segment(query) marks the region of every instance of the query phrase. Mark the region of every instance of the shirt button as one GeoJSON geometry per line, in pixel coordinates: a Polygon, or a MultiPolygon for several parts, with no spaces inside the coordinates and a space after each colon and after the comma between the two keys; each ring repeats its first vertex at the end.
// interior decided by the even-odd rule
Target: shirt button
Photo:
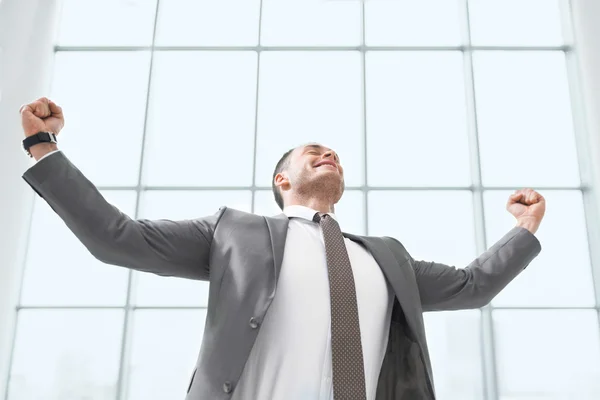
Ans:
{"type": "Polygon", "coordinates": [[[254,317],[251,317],[249,323],[251,328],[254,329],[258,328],[259,324],[260,326],[258,319],[254,317]]]}
{"type": "Polygon", "coordinates": [[[231,393],[232,389],[232,385],[231,382],[227,381],[223,384],[223,391],[226,393],[231,393]]]}

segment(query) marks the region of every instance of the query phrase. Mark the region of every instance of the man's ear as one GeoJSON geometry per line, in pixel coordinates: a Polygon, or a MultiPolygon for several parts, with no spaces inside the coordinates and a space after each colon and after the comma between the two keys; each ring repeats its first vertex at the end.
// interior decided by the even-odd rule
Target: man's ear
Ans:
{"type": "Polygon", "coordinates": [[[274,181],[276,186],[284,190],[288,189],[290,185],[290,183],[287,174],[284,172],[282,172],[275,175],[274,181]]]}

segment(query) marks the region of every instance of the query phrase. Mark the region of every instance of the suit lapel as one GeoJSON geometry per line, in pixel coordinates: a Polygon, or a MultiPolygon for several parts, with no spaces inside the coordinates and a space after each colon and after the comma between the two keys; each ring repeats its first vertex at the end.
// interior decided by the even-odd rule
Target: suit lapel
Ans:
{"type": "Polygon", "coordinates": [[[275,285],[278,280],[280,273],[284,252],[287,235],[287,231],[289,223],[289,218],[284,214],[282,213],[272,217],[264,217],[267,223],[271,240],[274,264],[275,278],[275,285]]]}
{"type": "MultiPolygon", "coordinates": [[[[395,293],[409,328],[414,333],[413,338],[417,341],[424,359],[428,360],[426,349],[426,345],[423,341],[425,336],[420,299],[411,265],[403,262],[401,266],[394,254],[383,239],[358,236],[344,233],[344,236],[365,246],[371,253],[383,272],[395,293]]],[[[288,217],[283,213],[273,217],[264,217],[269,231],[272,247],[275,280],[270,298],[272,300],[275,292],[282,265],[289,221],[288,217]]],[[[426,369],[431,383],[432,377],[430,365],[426,362],[426,369]]]]}
{"type": "MultiPolygon", "coordinates": [[[[382,239],[358,236],[344,233],[344,236],[365,246],[371,253],[383,272],[395,293],[409,326],[419,339],[424,332],[424,327],[421,320],[416,317],[422,313],[420,306],[420,298],[414,282],[414,278],[407,269],[407,265],[400,265],[392,252],[382,239]]],[[[271,217],[264,217],[268,226],[272,247],[275,276],[275,286],[279,277],[282,264],[289,222],[289,218],[284,213],[271,217]]]]}
{"type": "Polygon", "coordinates": [[[422,312],[420,308],[420,297],[416,289],[415,277],[410,275],[409,265],[400,265],[392,252],[383,240],[379,238],[375,238],[363,237],[344,233],[345,237],[362,244],[368,249],[384,273],[394,292],[404,313],[407,322],[414,333],[416,338],[420,338],[424,331],[424,327],[421,321],[418,317],[422,312]]]}

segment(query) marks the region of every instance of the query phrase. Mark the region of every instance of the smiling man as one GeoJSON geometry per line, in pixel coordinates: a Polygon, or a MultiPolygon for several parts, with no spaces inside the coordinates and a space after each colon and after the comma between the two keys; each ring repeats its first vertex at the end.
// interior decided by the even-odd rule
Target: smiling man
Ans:
{"type": "Polygon", "coordinates": [[[275,217],[264,217],[224,207],[213,215],[189,220],[133,220],[106,201],[91,182],[57,148],[56,137],[65,122],[61,108],[44,97],[21,108],[25,147],[38,162],[22,176],[47,202],[95,257],[106,263],[161,275],[210,281],[206,326],[200,354],[191,378],[186,399],[287,400],[433,400],[435,395],[422,313],[426,311],[478,308],[487,304],[540,253],[541,245],[534,235],[545,213],[545,199],[532,189],[517,190],[507,201],[507,210],[516,217],[516,226],[464,269],[413,259],[398,239],[387,237],[363,237],[342,232],[333,209],[344,193],[344,170],[335,151],[314,142],[288,151],[277,164],[273,175],[273,193],[283,212],[275,217]]]}

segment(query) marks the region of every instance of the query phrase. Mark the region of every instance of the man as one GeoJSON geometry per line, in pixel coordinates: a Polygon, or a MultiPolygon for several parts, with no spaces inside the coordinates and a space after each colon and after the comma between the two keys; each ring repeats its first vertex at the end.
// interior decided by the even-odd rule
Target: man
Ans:
{"type": "Polygon", "coordinates": [[[22,176],[47,202],[95,257],[106,263],[163,275],[210,281],[206,326],[200,354],[189,385],[187,400],[213,399],[270,400],[330,399],[341,400],[435,399],[432,375],[422,315],[423,311],[480,308],[488,303],[535,258],[542,248],[534,235],[545,213],[545,198],[529,188],[511,195],[506,207],[517,219],[517,226],[464,269],[413,259],[398,240],[387,237],[364,237],[341,233],[332,209],[344,192],[344,172],[336,152],[314,143],[288,151],[276,166],[273,178],[273,193],[283,213],[274,217],[263,217],[223,207],[215,215],[184,221],[133,220],[105,201],[93,184],[51,142],[32,144],[49,137],[44,132],[59,133],[65,121],[60,107],[44,97],[20,109],[26,138],[24,144],[38,162],[22,176]]]}

